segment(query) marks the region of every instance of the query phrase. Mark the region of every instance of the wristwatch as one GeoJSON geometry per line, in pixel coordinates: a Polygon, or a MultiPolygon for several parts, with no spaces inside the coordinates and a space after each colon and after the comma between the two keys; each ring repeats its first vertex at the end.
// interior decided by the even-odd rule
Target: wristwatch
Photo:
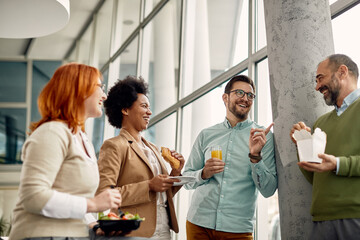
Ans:
{"type": "Polygon", "coordinates": [[[100,226],[101,225],[97,224],[93,226],[92,230],[96,233],[97,229],[101,228],[100,227],[100,226]]]}

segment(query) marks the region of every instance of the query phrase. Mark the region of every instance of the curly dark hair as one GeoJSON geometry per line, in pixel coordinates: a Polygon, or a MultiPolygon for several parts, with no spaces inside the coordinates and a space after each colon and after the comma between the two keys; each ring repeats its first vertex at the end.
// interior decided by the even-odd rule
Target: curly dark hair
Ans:
{"type": "Polygon", "coordinates": [[[142,77],[130,76],[129,74],[125,79],[117,81],[113,87],[109,91],[107,98],[104,102],[104,106],[106,115],[108,116],[108,120],[111,125],[117,128],[122,128],[122,122],[123,118],[122,109],[130,108],[137,99],[138,98],[137,94],[141,94],[148,95],[148,85],[142,77]]]}

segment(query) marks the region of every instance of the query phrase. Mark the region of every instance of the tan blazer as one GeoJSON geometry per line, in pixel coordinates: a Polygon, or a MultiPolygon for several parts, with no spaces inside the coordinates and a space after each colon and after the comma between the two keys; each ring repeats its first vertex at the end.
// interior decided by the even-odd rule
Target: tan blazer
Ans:
{"type": "MultiPolygon", "coordinates": [[[[97,194],[108,188],[112,185],[116,185],[120,191],[122,198],[121,210],[124,212],[129,212],[133,214],[137,213],[142,217],[146,217],[145,221],[141,223],[140,228],[132,232],[128,236],[150,237],[154,234],[156,226],[157,207],[156,206],[156,192],[150,191],[148,181],[154,177],[150,164],[146,156],[134,139],[126,130],[121,129],[120,134],[115,137],[105,141],[101,148],[98,162],[100,175],[100,182],[97,194]]],[[[166,191],[167,199],[167,210],[169,217],[169,225],[171,229],[177,233],[179,230],[174,208],[173,197],[180,187],[174,187],[166,191]]],[[[168,175],[167,171],[160,153],[157,147],[143,138],[144,143],[154,152],[160,163],[163,173],[168,175]]]]}

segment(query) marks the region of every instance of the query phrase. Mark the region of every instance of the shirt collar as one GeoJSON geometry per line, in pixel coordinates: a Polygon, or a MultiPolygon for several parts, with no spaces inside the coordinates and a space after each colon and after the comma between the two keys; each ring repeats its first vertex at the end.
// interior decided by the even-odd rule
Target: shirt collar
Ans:
{"type": "Polygon", "coordinates": [[[335,108],[337,112],[340,111],[340,110],[345,108],[345,109],[349,106],[356,100],[360,97],[360,88],[358,89],[357,89],[350,93],[349,95],[345,97],[343,102],[341,106],[340,107],[340,108],[335,105],[335,108]]]}
{"type": "Polygon", "coordinates": [[[227,118],[225,116],[225,119],[223,123],[225,127],[231,129],[229,128],[239,129],[243,128],[251,124],[252,122],[252,121],[249,116],[248,118],[241,122],[238,122],[233,128],[227,118]]]}

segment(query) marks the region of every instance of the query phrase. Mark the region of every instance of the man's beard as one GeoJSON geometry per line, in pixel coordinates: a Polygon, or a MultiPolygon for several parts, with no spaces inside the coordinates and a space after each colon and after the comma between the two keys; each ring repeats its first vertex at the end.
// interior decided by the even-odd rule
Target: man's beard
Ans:
{"type": "MultiPolygon", "coordinates": [[[[246,112],[241,112],[237,111],[236,107],[237,103],[231,104],[230,101],[228,102],[229,110],[236,118],[237,118],[241,121],[245,120],[246,119],[247,119],[249,111],[250,111],[250,107],[246,112]]],[[[244,103],[243,103],[243,105],[249,105],[244,103]]]]}
{"type": "Polygon", "coordinates": [[[336,105],[337,99],[338,98],[340,89],[339,88],[338,80],[335,76],[335,74],[332,74],[331,78],[331,82],[326,86],[323,87],[319,89],[321,92],[323,88],[324,88],[328,90],[328,94],[326,97],[324,94],[324,99],[326,104],[329,106],[331,106],[336,105]]]}

